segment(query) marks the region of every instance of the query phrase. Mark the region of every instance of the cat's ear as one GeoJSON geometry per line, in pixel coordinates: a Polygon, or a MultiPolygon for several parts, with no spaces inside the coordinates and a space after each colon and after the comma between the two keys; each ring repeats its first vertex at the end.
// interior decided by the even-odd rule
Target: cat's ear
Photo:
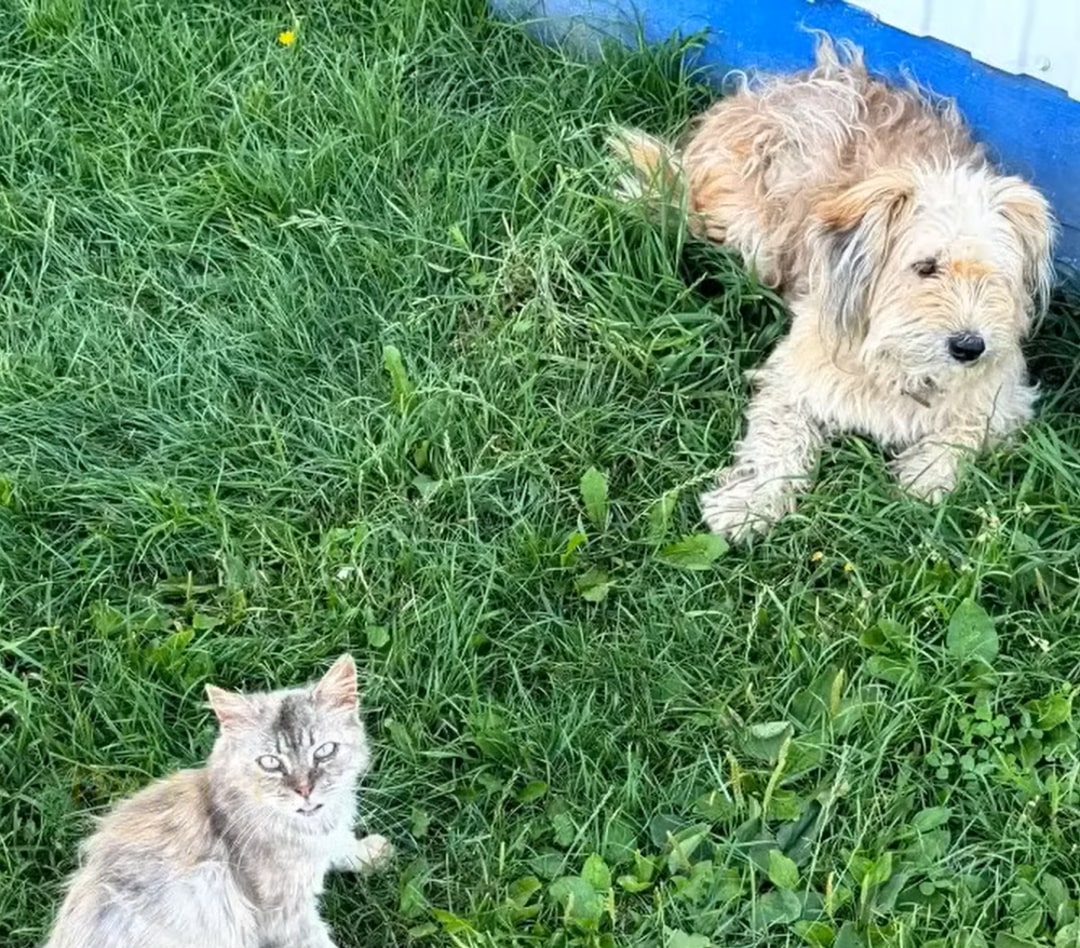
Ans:
{"type": "Polygon", "coordinates": [[[347,653],[338,658],[316,686],[314,692],[316,701],[327,707],[344,710],[355,710],[358,695],[357,674],[355,662],[352,656],[347,653]]]}
{"type": "Polygon", "coordinates": [[[233,692],[208,684],[205,689],[208,702],[215,714],[223,730],[250,725],[254,721],[256,714],[254,704],[247,696],[233,692]]]}

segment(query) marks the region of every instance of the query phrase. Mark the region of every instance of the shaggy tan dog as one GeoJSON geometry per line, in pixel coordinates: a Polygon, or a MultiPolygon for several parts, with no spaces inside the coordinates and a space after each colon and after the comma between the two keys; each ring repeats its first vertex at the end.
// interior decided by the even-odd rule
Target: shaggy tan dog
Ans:
{"type": "Polygon", "coordinates": [[[620,130],[611,145],[634,170],[622,182],[623,195],[677,203],[686,210],[693,234],[737,248],[765,283],[780,288],[793,313],[790,332],[754,376],[757,390],[749,406],[747,428],[717,486],[701,498],[704,519],[714,531],[739,539],[792,511],[797,492],[807,487],[822,445],[843,432],[866,434],[894,454],[891,469],[905,489],[934,502],[955,486],[960,459],[1016,430],[1031,418],[1036,391],[1028,382],[1020,343],[1045,306],[1052,279],[1053,221],[1046,201],[1029,183],[997,174],[951,104],[933,101],[916,88],[894,88],[867,75],[860,49],[822,37],[815,68],[803,74],[748,81],[697,119],[677,150],[635,130],[620,130]]]}

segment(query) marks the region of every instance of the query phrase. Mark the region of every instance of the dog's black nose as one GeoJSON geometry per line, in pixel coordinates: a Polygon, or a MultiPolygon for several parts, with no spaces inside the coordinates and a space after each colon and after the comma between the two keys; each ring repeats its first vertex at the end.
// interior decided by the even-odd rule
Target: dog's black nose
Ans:
{"type": "Polygon", "coordinates": [[[984,339],[978,334],[970,332],[962,332],[951,335],[948,340],[948,347],[950,355],[959,362],[972,362],[976,360],[982,355],[986,348],[984,339]]]}

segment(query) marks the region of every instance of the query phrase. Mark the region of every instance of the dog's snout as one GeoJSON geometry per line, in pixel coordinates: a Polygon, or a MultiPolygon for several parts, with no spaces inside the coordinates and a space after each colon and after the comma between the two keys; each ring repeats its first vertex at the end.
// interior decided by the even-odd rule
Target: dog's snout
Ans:
{"type": "Polygon", "coordinates": [[[986,347],[983,337],[977,333],[969,332],[960,332],[950,336],[948,340],[948,349],[951,356],[959,362],[972,362],[978,359],[983,353],[986,347]]]}

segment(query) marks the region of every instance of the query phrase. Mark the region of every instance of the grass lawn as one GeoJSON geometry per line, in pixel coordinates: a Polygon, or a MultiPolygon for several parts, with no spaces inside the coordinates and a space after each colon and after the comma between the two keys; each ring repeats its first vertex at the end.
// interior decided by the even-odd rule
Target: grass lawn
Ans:
{"type": "Polygon", "coordinates": [[[241,0],[14,0],[0,53],[0,945],[28,948],[41,940],[92,814],[152,779],[203,759],[214,736],[203,683],[258,689],[308,681],[347,647],[361,660],[376,764],[362,801],[368,825],[398,843],[397,865],[370,883],[334,878],[325,909],[342,946],[885,946],[1080,946],[1080,750],[1072,704],[1080,657],[1076,628],[1080,495],[1077,309],[1060,302],[1030,349],[1044,387],[1041,417],[1014,446],[982,459],[941,509],[898,497],[877,450],[853,438],[835,446],[801,511],[747,551],[676,544],[698,527],[696,494],[726,457],[747,398],[742,372],[760,362],[784,328],[783,311],[722,251],[687,244],[605,199],[604,124],[611,118],[669,131],[709,97],[667,50],[581,65],[486,17],[482,0],[318,0],[295,23],[288,5],[241,0]]]}

